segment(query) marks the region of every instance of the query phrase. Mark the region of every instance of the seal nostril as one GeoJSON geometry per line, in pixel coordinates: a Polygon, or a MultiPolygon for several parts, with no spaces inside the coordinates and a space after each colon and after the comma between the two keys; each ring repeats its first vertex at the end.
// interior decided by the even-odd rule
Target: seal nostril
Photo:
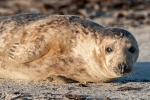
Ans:
{"type": "Polygon", "coordinates": [[[124,68],[125,71],[127,69],[127,65],[124,63],[122,65],[124,68]]]}
{"type": "Polygon", "coordinates": [[[119,62],[118,67],[120,71],[120,73],[126,73],[130,71],[130,69],[128,69],[128,67],[126,63],[120,63],[119,62]]]}
{"type": "Polygon", "coordinates": [[[119,71],[120,70],[122,69],[122,65],[120,64],[118,64],[119,71]]]}
{"type": "Polygon", "coordinates": [[[123,73],[124,71],[124,67],[123,67],[121,62],[120,64],[119,62],[118,67],[120,71],[120,73],[123,73]]]}

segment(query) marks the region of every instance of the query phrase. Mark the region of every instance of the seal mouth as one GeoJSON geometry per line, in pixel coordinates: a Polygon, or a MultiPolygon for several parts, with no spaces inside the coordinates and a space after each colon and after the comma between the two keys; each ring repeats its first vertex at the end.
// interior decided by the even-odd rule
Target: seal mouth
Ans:
{"type": "Polygon", "coordinates": [[[131,72],[131,66],[128,66],[126,63],[122,62],[124,63],[119,63],[118,65],[119,73],[125,75],[123,74],[127,74],[131,72]]]}
{"type": "Polygon", "coordinates": [[[119,75],[122,76],[124,76],[130,73],[131,73],[131,69],[128,69],[124,72],[120,71],[119,75]]]}
{"type": "Polygon", "coordinates": [[[112,67],[112,71],[118,76],[124,76],[130,73],[131,73],[132,69],[132,67],[131,66],[127,66],[122,64],[123,65],[118,64],[118,67],[112,67]]]}
{"type": "Polygon", "coordinates": [[[119,70],[117,74],[120,76],[124,76],[130,73],[131,73],[132,69],[130,68],[126,68],[128,69],[122,69],[124,70],[120,69],[119,70]]]}

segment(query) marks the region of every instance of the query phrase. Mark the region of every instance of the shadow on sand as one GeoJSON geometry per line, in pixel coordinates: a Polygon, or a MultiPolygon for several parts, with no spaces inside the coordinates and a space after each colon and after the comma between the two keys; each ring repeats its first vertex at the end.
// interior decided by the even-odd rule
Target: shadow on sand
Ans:
{"type": "Polygon", "coordinates": [[[137,62],[132,73],[126,76],[116,79],[114,82],[150,82],[150,62],[137,62]]]}

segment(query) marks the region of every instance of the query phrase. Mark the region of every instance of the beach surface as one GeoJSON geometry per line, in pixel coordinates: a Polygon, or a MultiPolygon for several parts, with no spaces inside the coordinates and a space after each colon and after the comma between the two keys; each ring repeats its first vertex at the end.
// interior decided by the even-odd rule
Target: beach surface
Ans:
{"type": "MultiPolygon", "coordinates": [[[[145,25],[134,28],[132,27],[128,27],[128,30],[134,35],[138,42],[140,50],[140,54],[138,60],[132,73],[131,74],[124,77],[119,78],[113,82],[109,83],[98,83],[82,84],[78,83],[64,84],[52,83],[45,81],[37,82],[20,80],[16,80],[0,79],[0,100],[44,100],[60,98],[63,99],[79,99],[83,100],[87,99],[106,100],[150,100],[150,29],[147,25],[146,27],[145,25]]],[[[100,24],[101,22],[100,20],[96,19],[97,20],[93,20],[100,24]]]]}
{"type": "Polygon", "coordinates": [[[136,64],[132,73],[126,76],[117,79],[113,82],[107,83],[95,83],[83,84],[77,83],[63,84],[53,83],[46,81],[39,81],[41,82],[34,81],[16,80],[4,79],[0,79],[0,100],[58,100],[56,99],[65,100],[69,99],[84,100],[150,100],[150,8],[150,4],[149,0],[62,0],[60,3],[60,0],[0,0],[0,16],[4,16],[22,13],[39,12],[55,14],[72,15],[78,15],[83,18],[91,20],[105,27],[117,27],[126,29],[132,33],[135,37],[139,45],[140,50],[140,54],[136,64]]]}

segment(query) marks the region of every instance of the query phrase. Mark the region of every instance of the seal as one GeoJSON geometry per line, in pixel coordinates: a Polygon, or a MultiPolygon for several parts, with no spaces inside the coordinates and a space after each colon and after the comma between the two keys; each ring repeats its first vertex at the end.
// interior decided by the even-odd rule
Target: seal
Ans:
{"type": "Polygon", "coordinates": [[[0,78],[18,79],[29,80],[36,80],[34,81],[43,80],[48,80],[52,82],[79,82],[83,83],[88,82],[108,82],[119,77],[126,75],[131,72],[138,57],[139,53],[138,43],[134,37],[131,33],[124,29],[116,28],[106,28],[94,22],[83,19],[76,16],[68,15],[55,15],[39,13],[32,13],[28,14],[19,14],[0,18],[0,78]]]}

